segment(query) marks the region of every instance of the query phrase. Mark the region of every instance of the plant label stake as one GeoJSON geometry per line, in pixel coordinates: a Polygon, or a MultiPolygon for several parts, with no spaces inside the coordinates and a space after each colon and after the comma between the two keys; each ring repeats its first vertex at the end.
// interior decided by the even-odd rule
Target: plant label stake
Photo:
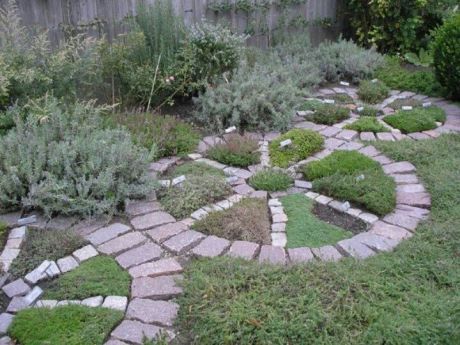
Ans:
{"type": "Polygon", "coordinates": [[[378,79],[374,79],[370,81],[373,83],[377,83],[378,81],[378,79]]]}
{"type": "Polygon", "coordinates": [[[402,106],[402,110],[409,111],[407,110],[411,110],[414,108],[411,106],[402,106]]]}
{"type": "Polygon", "coordinates": [[[286,139],[288,140],[285,140],[281,142],[280,143],[280,148],[284,148],[289,146],[292,145],[292,140],[290,139],[286,139]]]}
{"type": "Polygon", "coordinates": [[[358,107],[357,110],[358,112],[362,112],[364,109],[364,107],[360,106],[362,107],[358,107]]]}
{"type": "Polygon", "coordinates": [[[233,132],[236,131],[236,127],[235,126],[231,126],[233,127],[230,127],[226,129],[225,128],[225,133],[228,134],[233,132]]]}
{"type": "Polygon", "coordinates": [[[349,82],[341,81],[340,80],[340,85],[345,86],[350,86],[350,83],[349,82]]]}
{"type": "Polygon", "coordinates": [[[426,102],[421,105],[424,107],[424,108],[429,107],[433,104],[430,102],[426,102]]]}
{"type": "Polygon", "coordinates": [[[331,99],[325,99],[324,98],[323,103],[328,104],[334,104],[335,102],[335,100],[331,99]]]}
{"type": "Polygon", "coordinates": [[[186,178],[184,175],[181,175],[181,176],[174,178],[171,183],[172,185],[173,186],[174,186],[183,182],[187,179],[186,178]]]}
{"type": "Polygon", "coordinates": [[[36,215],[35,215],[28,217],[19,219],[18,221],[18,225],[21,226],[29,224],[34,223],[38,220],[37,219],[36,215]]]}

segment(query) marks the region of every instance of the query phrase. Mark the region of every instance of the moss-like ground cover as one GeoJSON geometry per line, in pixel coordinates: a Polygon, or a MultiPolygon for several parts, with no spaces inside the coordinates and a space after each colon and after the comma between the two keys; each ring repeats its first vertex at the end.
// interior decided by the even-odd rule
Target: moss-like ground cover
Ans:
{"type": "Polygon", "coordinates": [[[79,300],[99,295],[104,296],[116,295],[117,296],[129,296],[131,279],[129,273],[118,265],[116,261],[112,258],[107,256],[98,256],[83,262],[78,268],[66,273],[49,283],[45,290],[44,299],[67,300],[79,300]]]}
{"type": "Polygon", "coordinates": [[[458,259],[460,244],[460,204],[457,199],[460,194],[460,154],[460,135],[445,135],[436,140],[387,142],[376,142],[377,148],[393,159],[411,161],[417,168],[417,173],[432,196],[431,218],[420,225],[413,237],[403,242],[392,253],[383,253],[362,261],[346,259],[336,263],[311,263],[285,268],[226,258],[195,261],[185,269],[184,294],[180,299],[178,326],[179,334],[177,343],[194,345],[237,344],[395,344],[402,345],[425,344],[453,344],[459,341],[458,317],[460,270],[458,259]]]}
{"type": "Polygon", "coordinates": [[[248,182],[251,186],[257,190],[261,190],[268,191],[272,192],[285,190],[291,186],[293,182],[293,178],[288,175],[285,172],[273,169],[265,169],[255,173],[249,180],[248,182]]]}
{"type": "Polygon", "coordinates": [[[317,247],[329,244],[333,244],[352,235],[350,232],[328,223],[317,218],[312,212],[314,202],[303,194],[294,194],[281,198],[281,200],[285,212],[288,217],[288,221],[286,226],[287,240],[287,248],[308,247],[317,247]]]}
{"type": "Polygon", "coordinates": [[[383,120],[393,127],[399,129],[404,133],[410,133],[423,131],[437,128],[436,122],[445,122],[446,118],[445,112],[441,108],[432,106],[427,108],[416,108],[412,110],[404,111],[406,110],[401,110],[392,115],[386,116],[383,120]]]}
{"type": "Polygon", "coordinates": [[[225,177],[223,170],[215,168],[205,163],[201,162],[191,161],[193,162],[187,162],[181,165],[176,166],[169,174],[168,176],[174,178],[182,175],[189,176],[197,176],[210,175],[222,177],[225,177]]]}
{"type": "Polygon", "coordinates": [[[348,129],[354,130],[360,132],[372,132],[376,133],[381,132],[387,132],[390,130],[384,126],[374,117],[370,117],[362,116],[356,121],[351,124],[346,125],[345,128],[348,129]]]}
{"type": "Polygon", "coordinates": [[[259,163],[260,159],[260,153],[258,150],[258,140],[248,136],[236,134],[231,134],[226,139],[226,143],[218,144],[209,149],[207,153],[208,157],[221,163],[232,166],[245,167],[259,163]]]}
{"type": "Polygon", "coordinates": [[[123,312],[105,308],[93,308],[75,305],[57,307],[52,309],[46,308],[32,308],[21,311],[17,314],[9,330],[10,335],[22,345],[102,345],[111,331],[123,318],[123,312]]]}
{"type": "Polygon", "coordinates": [[[318,107],[314,113],[310,116],[310,120],[318,124],[331,125],[342,121],[350,117],[350,111],[348,108],[333,104],[323,104],[318,107]]]}

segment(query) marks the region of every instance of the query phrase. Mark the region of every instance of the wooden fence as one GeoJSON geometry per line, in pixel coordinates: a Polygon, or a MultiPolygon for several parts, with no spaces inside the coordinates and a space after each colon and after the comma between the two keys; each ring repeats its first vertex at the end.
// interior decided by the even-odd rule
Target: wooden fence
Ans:
{"type": "MultiPolygon", "coordinates": [[[[293,30],[297,30],[302,27],[308,32],[313,43],[317,43],[327,38],[336,37],[340,31],[341,26],[337,19],[337,10],[341,0],[171,0],[177,14],[183,16],[186,25],[200,22],[205,18],[210,22],[217,22],[224,21],[240,32],[246,32],[252,36],[247,43],[263,47],[267,45],[280,26],[293,30]]],[[[136,14],[136,10],[140,4],[153,4],[156,0],[16,0],[24,25],[36,28],[46,28],[49,33],[49,37],[53,45],[58,44],[63,37],[64,28],[76,27],[97,36],[105,34],[109,40],[126,30],[126,25],[122,24],[125,18],[136,14]]],[[[0,0],[2,6],[9,0],[0,0]]]]}

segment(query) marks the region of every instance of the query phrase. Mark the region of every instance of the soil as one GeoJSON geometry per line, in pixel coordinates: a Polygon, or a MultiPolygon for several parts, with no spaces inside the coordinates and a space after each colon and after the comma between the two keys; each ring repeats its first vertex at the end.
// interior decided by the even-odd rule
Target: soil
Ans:
{"type": "Polygon", "coordinates": [[[320,219],[330,224],[332,224],[352,232],[354,234],[356,234],[367,231],[368,227],[364,221],[342,212],[340,212],[328,206],[319,203],[315,203],[312,210],[313,214],[320,219]]]}

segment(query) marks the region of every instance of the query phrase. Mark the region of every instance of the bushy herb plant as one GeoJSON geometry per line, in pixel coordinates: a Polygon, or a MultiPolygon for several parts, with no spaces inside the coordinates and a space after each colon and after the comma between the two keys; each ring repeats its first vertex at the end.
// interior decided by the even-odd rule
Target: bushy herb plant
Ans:
{"type": "Polygon", "coordinates": [[[250,137],[237,134],[233,134],[226,137],[225,142],[214,146],[208,150],[207,155],[212,159],[227,165],[241,167],[245,167],[259,163],[260,159],[260,153],[258,150],[258,141],[250,137]]]}
{"type": "Polygon", "coordinates": [[[316,110],[310,117],[312,121],[319,124],[332,125],[346,119],[350,117],[350,110],[347,108],[331,104],[323,104],[316,109],[316,110]]]}
{"type": "Polygon", "coordinates": [[[388,97],[390,89],[381,81],[369,80],[362,80],[357,93],[361,100],[365,102],[373,104],[378,103],[382,101],[388,97]]]}

